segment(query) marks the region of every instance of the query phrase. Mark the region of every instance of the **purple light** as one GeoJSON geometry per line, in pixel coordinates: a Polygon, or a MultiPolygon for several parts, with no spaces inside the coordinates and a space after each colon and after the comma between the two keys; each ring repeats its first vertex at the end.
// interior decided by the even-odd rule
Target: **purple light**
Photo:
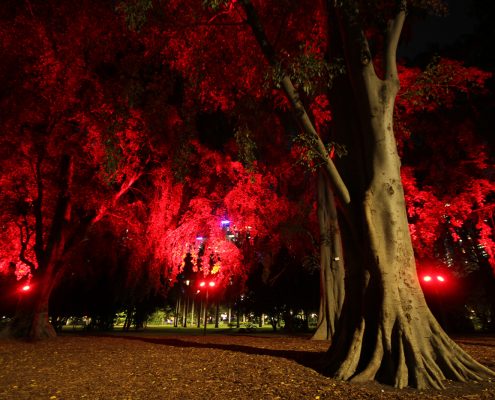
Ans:
{"type": "Polygon", "coordinates": [[[222,220],[221,223],[222,226],[225,226],[230,224],[230,221],[228,220],[222,220]]]}
{"type": "Polygon", "coordinates": [[[197,235],[196,240],[201,241],[205,240],[204,239],[202,236],[198,236],[197,235]]]}

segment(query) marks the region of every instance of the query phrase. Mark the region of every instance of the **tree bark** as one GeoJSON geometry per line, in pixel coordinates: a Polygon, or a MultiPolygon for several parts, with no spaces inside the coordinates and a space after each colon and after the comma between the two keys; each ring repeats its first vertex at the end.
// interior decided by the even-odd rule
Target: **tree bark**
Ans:
{"type": "MultiPolygon", "coordinates": [[[[401,388],[409,385],[419,388],[442,388],[444,379],[463,381],[482,379],[494,373],[475,361],[448,337],[434,318],[427,306],[417,278],[413,251],[409,234],[404,198],[400,176],[400,163],[397,153],[392,127],[392,105],[390,99],[394,92],[383,83],[376,81],[374,93],[385,94],[388,99],[381,110],[377,109],[368,119],[372,142],[365,145],[372,170],[368,187],[364,189],[362,203],[354,206],[354,211],[361,216],[363,237],[359,246],[364,263],[360,265],[347,265],[356,270],[348,272],[362,278],[346,287],[346,304],[341,321],[327,355],[327,371],[336,378],[358,382],[377,380],[401,388]]],[[[355,242],[351,252],[359,248],[355,242]]],[[[380,101],[377,94],[375,105],[380,101]]]]}
{"type": "Polygon", "coordinates": [[[401,388],[409,385],[418,388],[443,388],[445,378],[458,381],[481,380],[495,374],[475,361],[448,337],[428,309],[417,277],[414,256],[409,231],[400,172],[400,163],[393,130],[394,101],[399,88],[395,59],[395,51],[406,10],[401,8],[393,21],[389,23],[385,56],[384,81],[375,74],[366,39],[355,16],[345,15],[345,10],[340,10],[339,18],[351,85],[355,97],[358,101],[356,109],[361,125],[360,136],[353,139],[363,151],[349,155],[354,162],[365,167],[359,173],[365,177],[364,183],[349,189],[355,199],[349,210],[357,223],[358,236],[346,250],[360,253],[359,258],[346,260],[346,296],[342,315],[326,359],[327,372],[335,378],[360,382],[375,380],[401,388]]]}
{"type": "Polygon", "coordinates": [[[320,170],[318,182],[318,218],[320,230],[320,304],[318,318],[317,328],[312,338],[316,340],[330,340],[335,332],[336,325],[341,313],[344,297],[344,277],[343,252],[337,210],[332,191],[324,172],[320,170]]]}
{"type": "MultiPolygon", "coordinates": [[[[325,360],[327,372],[335,378],[360,382],[376,380],[401,388],[408,385],[420,388],[442,388],[445,378],[459,381],[480,380],[495,374],[475,361],[447,336],[428,309],[417,277],[413,250],[409,231],[400,172],[400,164],[393,129],[394,102],[399,86],[396,62],[396,50],[406,13],[406,1],[402,0],[399,5],[396,16],[389,21],[385,39],[383,63],[384,76],[382,81],[375,73],[371,52],[364,34],[358,2],[328,3],[329,8],[334,8],[341,33],[341,40],[347,65],[347,72],[355,101],[355,113],[344,117],[359,119],[359,128],[341,135],[350,153],[346,162],[349,167],[344,176],[349,186],[345,185],[332,162],[326,162],[325,167],[338,198],[347,224],[345,239],[346,286],[341,315],[335,326],[335,334],[325,360]]],[[[321,151],[321,139],[315,137],[313,127],[289,78],[286,74],[282,80],[282,86],[295,111],[301,125],[308,137],[315,140],[315,150],[321,151]]],[[[266,36],[254,8],[249,0],[241,0],[247,19],[264,54],[271,65],[276,65],[275,53],[266,36]]],[[[322,159],[329,159],[327,154],[321,153],[322,159]]]]}

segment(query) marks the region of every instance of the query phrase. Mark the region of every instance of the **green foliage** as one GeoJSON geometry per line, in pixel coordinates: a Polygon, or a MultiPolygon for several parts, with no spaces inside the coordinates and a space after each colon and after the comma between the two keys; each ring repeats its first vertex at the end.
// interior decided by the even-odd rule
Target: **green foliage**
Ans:
{"type": "Polygon", "coordinates": [[[183,181],[188,175],[190,171],[189,166],[190,160],[193,153],[193,148],[191,144],[188,139],[183,139],[174,153],[173,164],[173,168],[174,178],[179,181],[183,181]]]}
{"type": "Polygon", "coordinates": [[[130,107],[134,107],[140,105],[141,102],[145,93],[145,90],[143,84],[137,80],[131,80],[128,85],[127,88],[127,96],[128,102],[130,107]]]}
{"type": "Polygon", "coordinates": [[[218,11],[219,10],[229,2],[231,0],[203,0],[203,7],[208,8],[209,8],[214,11],[218,11]]]}
{"type": "MultiPolygon", "coordinates": [[[[301,154],[298,162],[307,169],[315,173],[319,167],[323,165],[326,161],[320,154],[317,149],[316,139],[305,134],[299,134],[294,140],[294,144],[301,146],[304,150],[301,154]]],[[[326,146],[329,155],[334,152],[339,157],[347,156],[347,150],[344,145],[332,141],[326,144],[326,146]]]]}
{"type": "Polygon", "coordinates": [[[307,95],[314,95],[319,88],[321,90],[322,86],[326,88],[331,88],[334,80],[338,76],[345,73],[345,67],[344,60],[339,58],[334,59],[332,63],[329,63],[311,51],[306,50],[297,55],[297,57],[288,64],[287,68],[284,68],[281,63],[272,68],[271,75],[267,77],[267,81],[272,81],[276,88],[280,88],[283,77],[287,73],[295,86],[301,89],[307,95]]]}
{"type": "Polygon", "coordinates": [[[122,122],[115,122],[109,126],[107,133],[107,137],[104,143],[105,155],[105,162],[104,167],[107,183],[110,185],[116,182],[116,174],[119,168],[120,162],[122,158],[122,153],[121,149],[119,145],[119,140],[116,134],[116,132],[122,128],[122,122]]]}
{"type": "Polygon", "coordinates": [[[247,126],[244,126],[237,129],[235,133],[235,139],[238,146],[238,155],[239,159],[247,169],[252,171],[254,168],[254,163],[256,160],[256,144],[250,136],[251,132],[247,126]]]}
{"type": "Polygon", "coordinates": [[[448,8],[447,3],[443,0],[412,0],[411,3],[411,8],[421,12],[424,12],[429,15],[446,16],[448,13],[448,8]]]}
{"type": "Polygon", "coordinates": [[[153,7],[152,0],[122,0],[118,6],[117,5],[117,10],[123,14],[125,18],[126,23],[128,27],[131,31],[139,31],[144,25],[147,21],[147,14],[153,7]]]}

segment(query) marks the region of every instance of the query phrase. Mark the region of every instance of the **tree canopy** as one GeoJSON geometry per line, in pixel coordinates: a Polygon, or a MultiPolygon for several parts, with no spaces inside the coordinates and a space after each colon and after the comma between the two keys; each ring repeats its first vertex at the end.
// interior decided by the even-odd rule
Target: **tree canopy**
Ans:
{"type": "Polygon", "coordinates": [[[261,284],[287,273],[278,283],[284,288],[319,263],[321,278],[320,325],[332,342],[325,363],[326,372],[337,378],[356,381],[376,379],[396,386],[441,387],[443,379],[479,380],[492,374],[452,344],[428,310],[416,274],[416,265],[436,258],[458,271],[468,268],[451,260],[467,240],[478,246],[475,264],[495,267],[493,147],[479,118],[486,101],[493,103],[491,72],[454,58],[432,56],[425,65],[397,60],[396,54],[407,13],[420,16],[429,11],[444,13],[442,1],[325,2],[321,1],[175,1],[128,0],[116,2],[86,1],[78,4],[37,0],[1,4],[0,45],[4,60],[0,68],[0,78],[5,84],[0,95],[0,176],[1,233],[0,273],[31,283],[33,293],[23,297],[9,330],[14,336],[41,338],[55,335],[47,317],[53,289],[85,280],[90,293],[96,278],[112,289],[107,295],[130,307],[166,293],[185,272],[214,277],[224,288],[238,281],[238,289],[266,294],[261,284]],[[301,265],[316,258],[309,270],[301,265]]]}

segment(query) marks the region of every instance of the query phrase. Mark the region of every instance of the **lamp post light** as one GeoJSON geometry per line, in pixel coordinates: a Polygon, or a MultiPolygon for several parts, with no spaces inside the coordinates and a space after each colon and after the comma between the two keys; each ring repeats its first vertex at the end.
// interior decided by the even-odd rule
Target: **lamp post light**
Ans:
{"type": "Polygon", "coordinates": [[[204,280],[199,283],[200,288],[201,287],[206,289],[205,296],[205,303],[203,315],[204,321],[204,329],[203,334],[206,335],[207,323],[207,310],[208,306],[209,288],[213,289],[216,285],[215,281],[204,281],[204,280]]]}

